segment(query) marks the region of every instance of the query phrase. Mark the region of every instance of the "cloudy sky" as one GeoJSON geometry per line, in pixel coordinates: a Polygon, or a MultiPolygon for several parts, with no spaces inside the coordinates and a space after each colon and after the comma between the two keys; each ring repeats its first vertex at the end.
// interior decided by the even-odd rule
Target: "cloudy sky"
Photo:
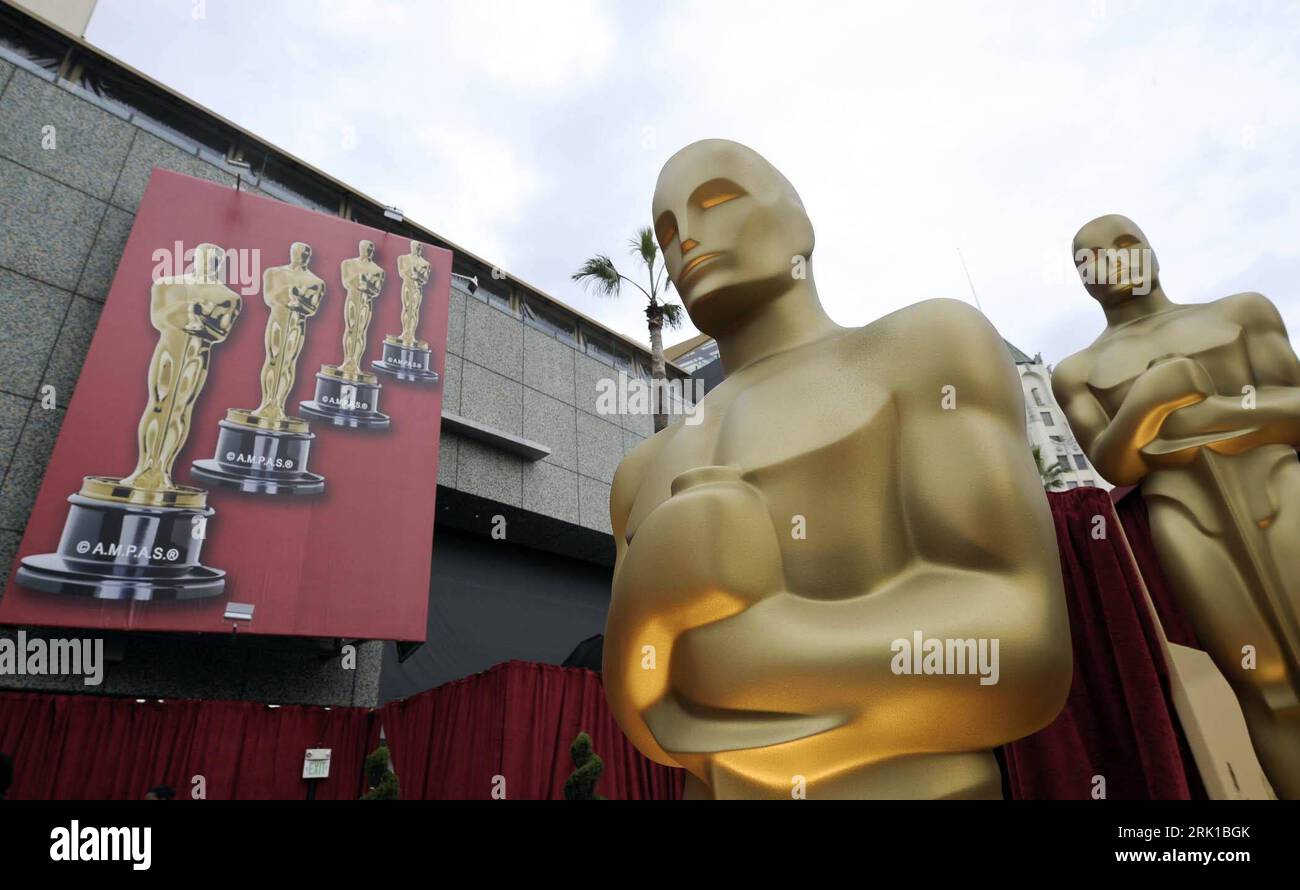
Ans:
{"type": "Polygon", "coordinates": [[[1300,2],[1105,0],[904,3],[528,0],[101,0],[86,37],[112,54],[560,299],[643,342],[647,340],[640,303],[591,298],[568,278],[584,257],[603,251],[622,260],[628,236],[647,223],[656,172],[673,151],[699,138],[726,137],[751,145],[781,169],[799,190],[818,233],[814,267],[828,312],[841,324],[862,324],[911,302],[942,296],[974,302],[957,251],[964,257],[984,311],[1011,342],[1054,363],[1092,341],[1104,321],[1070,268],[1070,240],[1080,224],[1105,212],[1123,212],[1141,224],[1159,255],[1165,289],[1176,302],[1199,302],[1245,289],[1262,291],[1280,306],[1296,343],[1300,315],[1300,2]]]}

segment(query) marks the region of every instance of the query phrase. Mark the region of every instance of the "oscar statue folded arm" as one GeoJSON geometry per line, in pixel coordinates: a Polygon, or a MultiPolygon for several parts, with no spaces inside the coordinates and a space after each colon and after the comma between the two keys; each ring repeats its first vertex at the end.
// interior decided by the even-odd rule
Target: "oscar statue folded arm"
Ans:
{"type": "MultiPolygon", "coordinates": [[[[925,751],[987,749],[1034,732],[1056,717],[1068,692],[1072,670],[1071,646],[1056,543],[1050,514],[1026,439],[1022,390],[1001,340],[983,316],[963,304],[936,301],[917,321],[893,333],[902,353],[916,359],[894,395],[899,427],[898,505],[913,549],[907,568],[869,590],[849,591],[835,599],[802,597],[797,590],[776,594],[731,617],[684,632],[674,655],[673,688],[699,705],[737,710],[777,710],[792,713],[840,713],[863,734],[862,743],[884,756],[925,751]],[[997,682],[986,685],[969,675],[900,675],[894,670],[895,640],[912,641],[917,631],[928,640],[998,640],[997,682]],[[945,386],[955,387],[956,407],[944,408],[945,386]]],[[[864,463],[880,458],[864,452],[864,463]]]]}
{"type": "MultiPolygon", "coordinates": [[[[623,732],[639,751],[652,760],[667,766],[680,767],[679,763],[661,748],[645,721],[644,715],[627,692],[626,666],[623,660],[613,656],[622,643],[611,637],[611,623],[607,622],[603,656],[602,675],[610,710],[623,732]]],[[[634,501],[657,443],[655,437],[643,442],[625,457],[617,469],[612,481],[610,503],[612,533],[616,547],[615,564],[611,577],[618,578],[629,548],[626,536],[628,521],[634,501]]]]}
{"type": "MultiPolygon", "coordinates": [[[[1180,410],[1202,402],[1213,393],[1213,382],[1206,371],[1195,360],[1185,357],[1171,357],[1155,362],[1132,383],[1114,417],[1110,417],[1089,387],[1088,378],[1091,370],[1082,354],[1063,361],[1052,374],[1053,392],[1063,409],[1080,444],[1095,468],[1113,485],[1135,485],[1159,464],[1159,458],[1143,451],[1158,438],[1165,420],[1180,410]]],[[[1237,434],[1229,431],[1219,437],[1224,438],[1237,434]]]]}
{"type": "Polygon", "coordinates": [[[1177,410],[1161,425],[1160,435],[1143,453],[1174,453],[1183,447],[1201,444],[1219,453],[1235,454],[1266,444],[1300,445],[1300,362],[1291,346],[1282,318],[1273,304],[1259,293],[1244,293],[1220,301],[1221,309],[1245,330],[1247,353],[1255,385],[1239,392],[1211,395],[1203,401],[1177,410]]]}

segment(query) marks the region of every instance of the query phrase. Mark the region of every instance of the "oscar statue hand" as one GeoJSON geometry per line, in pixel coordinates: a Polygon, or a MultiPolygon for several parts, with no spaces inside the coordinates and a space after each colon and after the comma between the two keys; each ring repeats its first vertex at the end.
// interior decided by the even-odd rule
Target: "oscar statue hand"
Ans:
{"type": "Polygon", "coordinates": [[[1182,401],[1182,406],[1173,408],[1161,421],[1157,436],[1140,450],[1148,464],[1158,468],[1170,468],[1185,465],[1201,448],[1256,433],[1256,427],[1242,422],[1250,419],[1241,416],[1236,399],[1215,394],[1213,382],[1201,364],[1185,356],[1156,360],[1134,384],[1134,392],[1141,386],[1144,395],[1152,399],[1165,410],[1182,401]]]}
{"type": "Polygon", "coordinates": [[[295,313],[308,317],[312,316],[318,311],[323,293],[325,288],[315,285],[310,285],[305,287],[295,286],[290,289],[290,299],[287,307],[295,313]]]}
{"type": "Polygon", "coordinates": [[[1153,361],[1145,372],[1138,377],[1130,391],[1130,396],[1141,396],[1162,404],[1178,401],[1189,403],[1202,400],[1214,393],[1214,383],[1207,371],[1198,361],[1185,356],[1170,356],[1153,361]]]}
{"type": "Polygon", "coordinates": [[[154,315],[154,325],[161,331],[176,330],[214,343],[222,341],[228,336],[241,307],[241,301],[238,295],[221,289],[214,292],[213,296],[195,300],[187,292],[178,292],[182,299],[170,300],[154,315]]]}
{"type": "Polygon", "coordinates": [[[617,605],[661,623],[668,614],[694,615],[686,624],[706,623],[719,617],[710,608],[701,612],[702,604],[718,597],[733,605],[726,611],[736,612],[785,586],[778,540],[762,493],[742,479],[739,471],[731,466],[701,467],[677,476],[671,484],[672,495],[642,520],[620,568],[616,590],[629,595],[620,597],[617,605]],[[745,560],[722,558],[722,554],[746,553],[745,560]]]}

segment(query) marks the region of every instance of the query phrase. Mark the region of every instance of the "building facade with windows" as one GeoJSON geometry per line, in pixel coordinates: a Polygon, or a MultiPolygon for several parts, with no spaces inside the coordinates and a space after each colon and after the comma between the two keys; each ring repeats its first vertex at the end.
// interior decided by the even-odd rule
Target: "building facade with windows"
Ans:
{"type": "MultiPolygon", "coordinates": [[[[285,703],[370,705],[461,677],[513,658],[560,664],[579,642],[603,630],[614,550],[609,521],[610,482],[625,453],[654,431],[650,415],[605,413],[598,401],[598,382],[623,374],[650,379],[649,350],[517,278],[99,51],[69,32],[0,1],[0,422],[0,568],[8,575],[24,528],[146,184],[154,167],[167,169],[346,218],[448,249],[454,253],[437,499],[437,526],[426,645],[400,649],[390,642],[138,633],[109,635],[104,686],[88,690],[75,678],[0,677],[1,686],[159,697],[248,699],[285,703]],[[493,517],[505,516],[510,533],[504,542],[489,536],[493,517]],[[356,669],[339,668],[342,645],[357,645],[356,669]],[[40,137],[47,126],[57,131],[58,150],[43,150],[40,137]],[[48,383],[59,396],[48,411],[38,397],[48,383]]],[[[669,376],[686,380],[687,373],[669,364],[669,376]]]]}
{"type": "Polygon", "coordinates": [[[1039,449],[1040,460],[1047,465],[1055,464],[1060,470],[1052,490],[1064,490],[1082,487],[1097,487],[1108,490],[1113,487],[1093,468],[1073,434],[1063,411],[1054,398],[1050,382],[1051,370],[1038,354],[1032,358],[1008,342],[1008,346],[1020,377],[1025,401],[1027,433],[1031,445],[1039,449]]]}

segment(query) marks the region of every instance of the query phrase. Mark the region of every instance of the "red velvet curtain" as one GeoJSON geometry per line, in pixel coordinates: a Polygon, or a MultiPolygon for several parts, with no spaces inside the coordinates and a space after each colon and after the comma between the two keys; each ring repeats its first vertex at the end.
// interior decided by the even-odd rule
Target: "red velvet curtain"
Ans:
{"type": "Polygon", "coordinates": [[[1013,799],[1087,799],[1093,795],[1094,776],[1104,777],[1107,799],[1187,799],[1205,794],[1173,711],[1159,640],[1125,544],[1114,527],[1117,520],[1106,492],[1092,487],[1048,495],[1057,535],[1070,619],[1074,661],[1073,683],[1062,715],[1041,731],[1003,749],[1013,799]],[[1098,517],[1104,517],[1105,537],[1094,537],[1098,517]]]}
{"type": "Polygon", "coordinates": [[[379,712],[404,799],[490,799],[502,777],[506,799],[563,799],[563,784],[574,769],[567,748],[580,731],[586,731],[605,766],[597,790],[608,799],[677,799],[682,795],[683,771],[654,764],[634,749],[608,712],[599,674],[583,669],[512,661],[383,707],[379,712]]]}
{"type": "Polygon", "coordinates": [[[332,748],[330,777],[316,782],[316,799],[356,799],[363,791],[363,764],[371,739],[373,714],[364,708],[276,707],[247,702],[176,700],[140,702],[112,697],[0,692],[0,749],[14,758],[14,782],[8,797],[15,799],[139,799],[156,784],[174,787],[178,800],[190,798],[193,776],[204,776],[207,799],[305,799],[308,785],[301,777],[305,750],[310,747],[332,748]]]}

